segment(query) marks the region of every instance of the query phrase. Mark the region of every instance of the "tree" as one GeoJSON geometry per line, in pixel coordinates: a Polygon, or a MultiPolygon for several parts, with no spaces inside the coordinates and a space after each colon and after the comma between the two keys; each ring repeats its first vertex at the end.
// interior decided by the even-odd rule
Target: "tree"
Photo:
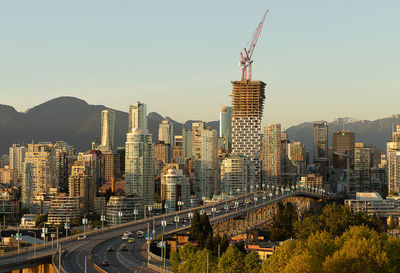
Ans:
{"type": "Polygon", "coordinates": [[[287,264],[282,272],[285,273],[305,273],[318,272],[316,267],[313,267],[312,258],[310,254],[306,251],[297,255],[293,256],[287,264]]]}
{"type": "Polygon", "coordinates": [[[35,218],[35,225],[38,227],[42,227],[43,223],[47,222],[48,215],[46,214],[37,214],[35,218]]]}
{"type": "Polygon", "coordinates": [[[292,257],[294,252],[296,252],[296,248],[297,246],[295,241],[288,240],[284,242],[282,246],[278,248],[272,256],[264,261],[261,268],[261,273],[270,273],[283,272],[287,264],[292,257]]]}
{"type": "Polygon", "coordinates": [[[201,223],[200,216],[197,210],[193,213],[193,218],[191,227],[190,231],[189,240],[198,240],[199,236],[202,232],[203,228],[201,223]]]}
{"type": "Polygon", "coordinates": [[[304,249],[306,249],[312,259],[312,263],[317,267],[321,267],[323,262],[324,262],[326,257],[331,255],[335,252],[336,248],[334,239],[332,235],[325,231],[321,231],[323,232],[318,232],[309,236],[307,240],[304,245],[304,249]]]}
{"type": "Polygon", "coordinates": [[[179,254],[177,250],[172,250],[171,253],[170,258],[170,262],[172,266],[173,272],[178,272],[178,267],[180,263],[180,259],[179,254]]]}
{"type": "Polygon", "coordinates": [[[352,214],[349,208],[345,206],[334,203],[329,205],[328,205],[323,209],[322,213],[319,217],[319,221],[320,221],[322,225],[322,229],[324,229],[330,233],[335,236],[339,236],[344,233],[351,223],[352,214]]]}
{"type": "Polygon", "coordinates": [[[258,253],[254,251],[252,251],[246,255],[244,260],[245,264],[245,269],[247,273],[259,273],[261,269],[261,261],[260,257],[258,253]]]}
{"type": "Polygon", "coordinates": [[[218,272],[221,273],[243,273],[245,269],[244,256],[244,254],[235,247],[233,246],[229,246],[228,248],[218,261],[218,272]]]}
{"type": "Polygon", "coordinates": [[[289,238],[294,237],[293,229],[293,225],[297,218],[297,210],[292,203],[288,203],[285,205],[281,202],[277,203],[278,208],[277,212],[273,218],[273,225],[269,231],[270,235],[270,239],[274,241],[282,241],[289,238]]]}
{"type": "Polygon", "coordinates": [[[396,272],[400,272],[400,239],[390,236],[389,235],[385,242],[384,249],[388,258],[389,262],[389,267],[388,272],[392,273],[396,272]]]}
{"type": "Polygon", "coordinates": [[[312,234],[318,231],[322,230],[321,225],[318,219],[318,217],[314,216],[308,216],[310,217],[305,217],[302,221],[298,221],[294,223],[294,233],[296,238],[298,239],[307,240],[308,237],[312,234]]]}
{"type": "Polygon", "coordinates": [[[217,258],[211,254],[213,253],[207,249],[203,249],[202,251],[198,251],[195,256],[193,260],[194,260],[193,265],[193,271],[191,272],[201,273],[212,272],[216,272],[217,264],[217,258]]]}

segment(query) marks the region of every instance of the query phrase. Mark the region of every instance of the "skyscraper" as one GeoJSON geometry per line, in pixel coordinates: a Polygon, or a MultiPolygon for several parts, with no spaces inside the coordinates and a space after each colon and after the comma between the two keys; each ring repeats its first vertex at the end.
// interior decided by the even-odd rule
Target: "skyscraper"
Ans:
{"type": "Polygon", "coordinates": [[[108,152],[113,152],[114,148],[114,141],[115,119],[115,112],[111,110],[103,110],[102,112],[101,127],[101,146],[100,150],[108,152]]]}
{"type": "Polygon", "coordinates": [[[206,128],[204,122],[192,123],[192,153],[194,162],[195,176],[195,190],[196,196],[200,199],[204,197],[209,198],[218,191],[218,169],[217,146],[217,133],[214,129],[206,128]]]}
{"type": "Polygon", "coordinates": [[[282,160],[281,125],[279,124],[272,124],[264,128],[263,141],[263,160],[262,164],[263,174],[263,180],[266,184],[270,184],[276,186],[281,186],[282,182],[282,175],[281,171],[282,167],[282,160]]]}
{"type": "Polygon", "coordinates": [[[250,160],[246,157],[241,155],[233,155],[222,160],[221,166],[221,193],[229,195],[236,195],[241,194],[248,191],[250,183],[252,179],[252,172],[250,160]]]}
{"type": "Polygon", "coordinates": [[[232,100],[232,153],[247,156],[252,162],[254,169],[254,181],[252,181],[250,186],[254,186],[261,183],[261,162],[260,158],[261,144],[261,122],[263,107],[265,96],[265,83],[261,81],[251,81],[243,80],[241,81],[233,81],[232,100]]]}
{"type": "Polygon", "coordinates": [[[192,130],[190,129],[186,129],[184,125],[182,125],[182,149],[183,157],[186,158],[192,158],[192,130]]]}
{"type": "Polygon", "coordinates": [[[386,155],[387,161],[387,174],[388,190],[389,194],[400,194],[400,125],[397,125],[397,131],[392,133],[392,141],[387,142],[387,151],[386,155]]]}
{"type": "Polygon", "coordinates": [[[161,195],[162,199],[165,203],[167,205],[166,212],[172,212],[178,210],[178,201],[183,202],[183,206],[180,207],[180,209],[190,206],[190,189],[189,178],[183,174],[183,170],[178,168],[169,168],[166,173],[161,175],[161,195]]]}
{"type": "Polygon", "coordinates": [[[147,112],[147,105],[142,103],[138,101],[136,104],[130,106],[129,109],[129,131],[127,132],[132,132],[133,129],[148,129],[147,112]]]}
{"type": "Polygon", "coordinates": [[[355,188],[350,187],[350,194],[354,194],[358,191],[359,192],[371,192],[371,178],[372,156],[372,147],[364,147],[364,143],[356,143],[354,151],[354,180],[355,188]]]}
{"type": "Polygon", "coordinates": [[[147,129],[133,129],[133,131],[128,133],[127,134],[125,157],[125,167],[126,185],[125,192],[126,196],[130,196],[136,194],[143,199],[145,205],[151,205],[154,201],[154,177],[153,172],[154,164],[153,151],[152,136],[147,129]]]}
{"type": "Polygon", "coordinates": [[[17,170],[18,176],[18,181],[22,181],[24,174],[24,168],[23,163],[24,163],[26,147],[18,144],[13,144],[9,149],[9,163],[10,169],[17,170]]]}
{"type": "Polygon", "coordinates": [[[224,143],[225,149],[229,150],[231,149],[232,135],[232,111],[231,107],[223,106],[221,107],[220,118],[220,122],[219,126],[220,132],[220,138],[224,138],[224,143]]]}
{"type": "Polygon", "coordinates": [[[328,152],[328,123],[324,121],[317,121],[319,122],[314,122],[313,129],[314,154],[314,159],[313,157],[314,162],[319,161],[326,161],[329,159],[328,152]]]}
{"type": "Polygon", "coordinates": [[[341,155],[339,154],[344,154],[350,156],[351,167],[353,166],[353,162],[355,142],[355,137],[354,133],[350,132],[340,131],[342,132],[337,132],[333,133],[332,143],[332,147],[333,169],[347,169],[347,157],[341,155]]]}
{"type": "Polygon", "coordinates": [[[164,119],[159,125],[159,129],[158,140],[160,141],[164,141],[165,144],[170,144],[172,147],[173,143],[174,136],[173,133],[173,124],[169,122],[169,120],[168,119],[164,119]]]}

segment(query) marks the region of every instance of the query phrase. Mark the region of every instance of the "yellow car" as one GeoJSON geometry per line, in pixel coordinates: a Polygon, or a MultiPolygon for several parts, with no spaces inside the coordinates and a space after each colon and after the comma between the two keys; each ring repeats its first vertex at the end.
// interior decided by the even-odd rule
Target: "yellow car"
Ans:
{"type": "Polygon", "coordinates": [[[135,243],[134,238],[129,238],[128,243],[134,243],[134,241],[135,243]]]}

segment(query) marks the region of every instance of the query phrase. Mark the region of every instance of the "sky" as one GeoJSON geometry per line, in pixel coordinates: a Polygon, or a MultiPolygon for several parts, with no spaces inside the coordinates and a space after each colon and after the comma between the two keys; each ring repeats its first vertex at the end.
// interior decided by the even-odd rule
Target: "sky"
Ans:
{"type": "Polygon", "coordinates": [[[218,120],[221,104],[230,105],[231,81],[240,80],[239,54],[247,44],[265,11],[270,10],[254,53],[253,78],[267,82],[263,124],[281,123],[284,128],[306,121],[323,120],[330,121],[338,117],[351,117],[372,120],[400,113],[400,15],[400,1],[342,0],[329,1],[303,0],[238,1],[234,0],[170,1],[103,0],[67,1],[22,0],[18,1],[0,1],[0,103],[13,106],[20,112],[58,96],[74,96],[85,100],[90,104],[99,104],[127,112],[129,105],[139,100],[148,104],[148,109],[182,122],[189,119],[218,120]]]}

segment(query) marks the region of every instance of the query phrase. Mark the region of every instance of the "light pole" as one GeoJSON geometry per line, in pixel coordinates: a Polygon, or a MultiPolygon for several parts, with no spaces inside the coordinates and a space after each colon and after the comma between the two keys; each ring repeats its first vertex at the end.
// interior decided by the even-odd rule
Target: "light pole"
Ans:
{"type": "Polygon", "coordinates": [[[258,198],[256,197],[254,197],[255,207],[257,204],[258,198]]]}
{"type": "Polygon", "coordinates": [[[68,230],[70,227],[70,225],[69,218],[66,223],[65,222],[64,227],[66,231],[66,238],[68,238],[68,230]]]}
{"type": "Polygon", "coordinates": [[[174,218],[174,220],[176,223],[176,229],[178,229],[179,216],[177,214],[174,218]]]}
{"type": "Polygon", "coordinates": [[[102,229],[104,229],[104,224],[105,218],[104,211],[102,211],[102,214],[100,218],[101,220],[102,225],[102,229]]]}
{"type": "Polygon", "coordinates": [[[138,209],[136,209],[136,205],[133,212],[134,214],[134,220],[135,222],[138,214],[138,209]]]}
{"type": "Polygon", "coordinates": [[[235,201],[234,205],[235,203],[236,213],[238,211],[239,203],[240,202],[236,201],[235,201]]]}
{"type": "Polygon", "coordinates": [[[184,203],[183,201],[179,201],[177,202],[179,211],[180,211],[181,207],[182,205],[183,207],[184,203]]]}
{"type": "Polygon", "coordinates": [[[17,226],[17,230],[16,239],[18,243],[18,254],[20,251],[20,246],[21,234],[19,232],[19,223],[17,226]]]}
{"type": "Polygon", "coordinates": [[[46,244],[46,238],[47,228],[45,227],[45,223],[44,226],[42,229],[42,236],[44,239],[44,244],[46,244]]]}
{"type": "Polygon", "coordinates": [[[34,235],[34,260],[36,257],[36,233],[32,231],[28,231],[28,233],[33,233],[34,235]]]}
{"type": "Polygon", "coordinates": [[[216,211],[216,208],[213,206],[211,210],[212,210],[213,215],[213,219],[216,211]]]}
{"type": "Polygon", "coordinates": [[[118,211],[119,223],[121,226],[121,219],[123,215],[123,212],[122,211],[118,211]]]}
{"type": "Polygon", "coordinates": [[[86,214],[84,214],[84,219],[83,217],[82,222],[84,226],[84,234],[82,235],[86,236],[86,226],[88,219],[86,218],[86,214]]]}
{"type": "Polygon", "coordinates": [[[164,272],[165,270],[166,261],[165,263],[166,256],[166,249],[164,243],[163,237],[165,230],[166,222],[163,217],[163,220],[161,221],[162,231],[163,229],[162,234],[162,256],[164,264],[164,272]],[[164,257],[163,255],[164,253],[164,257]]]}
{"type": "Polygon", "coordinates": [[[192,223],[193,213],[191,212],[189,212],[188,215],[188,217],[190,221],[190,226],[192,223]]]}
{"type": "Polygon", "coordinates": [[[149,217],[151,217],[152,207],[153,206],[149,206],[148,208],[149,214],[148,218],[149,217]]]}

